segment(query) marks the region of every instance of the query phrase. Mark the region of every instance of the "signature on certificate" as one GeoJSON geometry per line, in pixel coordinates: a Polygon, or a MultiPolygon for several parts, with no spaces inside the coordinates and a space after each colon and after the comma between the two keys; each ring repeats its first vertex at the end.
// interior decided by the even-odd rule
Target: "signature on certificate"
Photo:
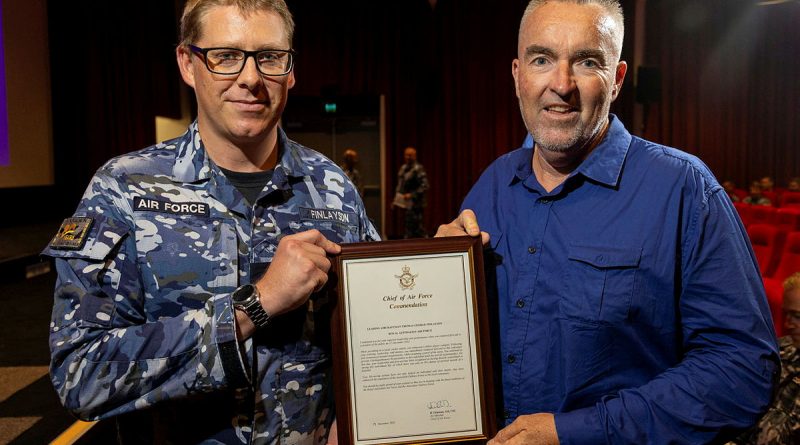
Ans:
{"type": "Polygon", "coordinates": [[[426,406],[427,406],[428,409],[449,408],[451,406],[450,402],[446,399],[440,399],[442,400],[437,400],[428,402],[426,406]]]}

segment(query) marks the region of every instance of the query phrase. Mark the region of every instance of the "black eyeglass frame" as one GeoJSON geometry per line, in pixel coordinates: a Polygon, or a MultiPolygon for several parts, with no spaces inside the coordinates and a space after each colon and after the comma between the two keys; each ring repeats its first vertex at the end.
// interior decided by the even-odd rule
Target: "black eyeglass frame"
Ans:
{"type": "Polygon", "coordinates": [[[263,75],[275,77],[286,76],[292,71],[294,64],[294,58],[297,53],[292,49],[285,50],[279,49],[265,49],[253,51],[247,51],[242,49],[229,47],[216,47],[204,48],[198,47],[192,44],[185,45],[194,53],[202,55],[206,68],[212,73],[220,75],[239,75],[244,69],[248,58],[252,57],[255,63],[256,68],[259,73],[263,75]],[[207,53],[214,50],[231,50],[238,51],[244,54],[244,58],[240,69],[236,72],[226,73],[215,71],[209,65],[207,53]],[[275,52],[288,54],[290,57],[288,66],[285,73],[280,74],[272,74],[263,72],[258,62],[257,55],[264,52],[275,52]]]}

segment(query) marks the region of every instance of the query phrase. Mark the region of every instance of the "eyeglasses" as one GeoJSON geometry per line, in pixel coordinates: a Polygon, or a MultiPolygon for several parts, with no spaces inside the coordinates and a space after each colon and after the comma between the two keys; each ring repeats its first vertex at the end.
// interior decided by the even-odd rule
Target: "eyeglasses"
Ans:
{"type": "Polygon", "coordinates": [[[248,51],[235,48],[202,48],[189,44],[188,47],[194,52],[203,56],[207,69],[212,73],[224,75],[235,75],[241,73],[249,57],[253,57],[259,73],[269,76],[283,76],[291,72],[293,66],[294,50],[270,50],[248,51]]]}

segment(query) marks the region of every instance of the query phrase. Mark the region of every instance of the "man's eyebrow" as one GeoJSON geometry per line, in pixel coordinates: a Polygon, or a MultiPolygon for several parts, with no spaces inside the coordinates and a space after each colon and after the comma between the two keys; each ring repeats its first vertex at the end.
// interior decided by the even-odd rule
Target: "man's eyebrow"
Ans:
{"type": "Polygon", "coordinates": [[[556,53],[551,49],[543,46],[535,45],[529,45],[525,50],[525,58],[526,60],[535,55],[544,55],[552,58],[556,58],[556,53]]]}
{"type": "Polygon", "coordinates": [[[575,52],[572,58],[580,60],[590,58],[597,59],[602,62],[605,62],[606,59],[604,51],[593,49],[580,49],[575,52]]]}

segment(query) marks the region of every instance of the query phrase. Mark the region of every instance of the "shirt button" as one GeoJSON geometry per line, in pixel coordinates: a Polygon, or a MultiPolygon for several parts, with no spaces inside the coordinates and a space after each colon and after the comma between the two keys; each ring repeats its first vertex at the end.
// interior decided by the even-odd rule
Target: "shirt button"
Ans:
{"type": "Polygon", "coordinates": [[[507,357],[507,361],[510,365],[511,364],[515,363],[516,359],[516,358],[513,354],[509,354],[507,357]]]}
{"type": "Polygon", "coordinates": [[[536,253],[536,248],[533,246],[529,246],[527,250],[528,250],[528,253],[532,254],[536,253]]]}
{"type": "Polygon", "coordinates": [[[516,306],[519,308],[523,308],[525,305],[525,301],[522,299],[518,299],[516,302],[516,306]]]}

